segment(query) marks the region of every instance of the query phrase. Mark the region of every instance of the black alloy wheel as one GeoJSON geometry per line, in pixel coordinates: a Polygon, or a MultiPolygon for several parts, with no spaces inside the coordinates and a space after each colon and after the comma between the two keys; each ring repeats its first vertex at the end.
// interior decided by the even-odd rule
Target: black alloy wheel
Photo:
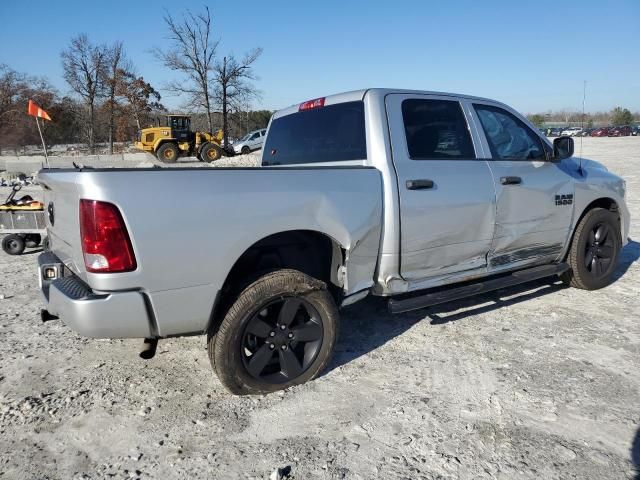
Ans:
{"type": "Polygon", "coordinates": [[[208,333],[208,353],[213,368],[223,385],[233,394],[262,394],[284,389],[307,382],[317,377],[328,365],[335,345],[339,328],[339,315],[334,299],[325,282],[293,269],[280,269],[262,275],[241,289],[218,324],[213,324],[208,333]]]}
{"type": "Polygon", "coordinates": [[[580,289],[593,290],[603,288],[611,283],[617,264],[622,245],[620,226],[620,218],[618,212],[602,208],[594,208],[585,213],[576,227],[566,259],[571,269],[561,277],[566,284],[580,289]]]}
{"type": "Polygon", "coordinates": [[[605,223],[598,223],[590,230],[588,240],[585,246],[585,267],[595,278],[599,278],[608,273],[615,251],[614,235],[611,231],[611,228],[605,223]]]}
{"type": "Polygon", "coordinates": [[[312,304],[302,298],[294,297],[286,297],[267,304],[254,313],[246,325],[241,346],[243,363],[250,375],[264,383],[275,384],[285,383],[298,377],[308,370],[319,353],[323,337],[323,328],[321,316],[312,304]]]}

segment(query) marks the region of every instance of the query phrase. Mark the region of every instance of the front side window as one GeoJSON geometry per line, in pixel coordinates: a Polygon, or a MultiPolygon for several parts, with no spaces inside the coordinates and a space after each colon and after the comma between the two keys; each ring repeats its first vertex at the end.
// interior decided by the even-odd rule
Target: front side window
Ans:
{"type": "Polygon", "coordinates": [[[545,160],[545,153],[540,138],[533,132],[520,120],[510,113],[500,108],[486,105],[476,104],[474,107],[480,120],[492,153],[493,158],[499,160],[545,160]]]}
{"type": "Polygon", "coordinates": [[[188,130],[190,126],[190,120],[186,118],[175,117],[171,117],[171,120],[170,125],[172,129],[177,130],[188,130]]]}
{"type": "Polygon", "coordinates": [[[402,112],[409,155],[411,159],[418,160],[449,159],[474,159],[475,155],[472,142],[466,122],[459,102],[450,100],[416,99],[409,99],[402,102],[402,112]]]}

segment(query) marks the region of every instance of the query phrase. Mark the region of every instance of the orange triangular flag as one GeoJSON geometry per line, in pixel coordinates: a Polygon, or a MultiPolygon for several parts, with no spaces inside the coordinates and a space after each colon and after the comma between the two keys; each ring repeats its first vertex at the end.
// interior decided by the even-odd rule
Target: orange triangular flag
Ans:
{"type": "Polygon", "coordinates": [[[28,104],[28,115],[29,115],[41,118],[47,120],[51,121],[51,119],[47,112],[40,108],[36,103],[29,99],[28,104]]]}

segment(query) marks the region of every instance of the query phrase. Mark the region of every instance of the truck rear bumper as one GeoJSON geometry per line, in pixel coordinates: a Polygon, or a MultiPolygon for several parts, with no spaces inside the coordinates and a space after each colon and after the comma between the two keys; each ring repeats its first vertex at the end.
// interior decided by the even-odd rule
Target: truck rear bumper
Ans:
{"type": "Polygon", "coordinates": [[[60,317],[66,325],[83,336],[97,338],[148,338],[153,336],[151,332],[149,315],[143,294],[136,291],[97,293],[93,292],[77,277],[73,275],[61,276],[52,280],[46,278],[44,273],[46,268],[56,267],[59,273],[65,270],[56,256],[49,252],[39,255],[39,274],[41,289],[47,309],[51,314],[60,317]]]}

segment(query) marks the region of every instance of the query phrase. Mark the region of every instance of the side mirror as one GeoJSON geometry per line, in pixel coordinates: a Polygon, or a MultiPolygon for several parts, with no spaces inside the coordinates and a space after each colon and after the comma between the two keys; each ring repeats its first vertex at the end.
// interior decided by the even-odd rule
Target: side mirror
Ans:
{"type": "Polygon", "coordinates": [[[562,137],[555,138],[553,144],[554,151],[553,154],[553,160],[558,161],[573,156],[574,152],[574,142],[573,138],[565,136],[560,136],[562,137]]]}

